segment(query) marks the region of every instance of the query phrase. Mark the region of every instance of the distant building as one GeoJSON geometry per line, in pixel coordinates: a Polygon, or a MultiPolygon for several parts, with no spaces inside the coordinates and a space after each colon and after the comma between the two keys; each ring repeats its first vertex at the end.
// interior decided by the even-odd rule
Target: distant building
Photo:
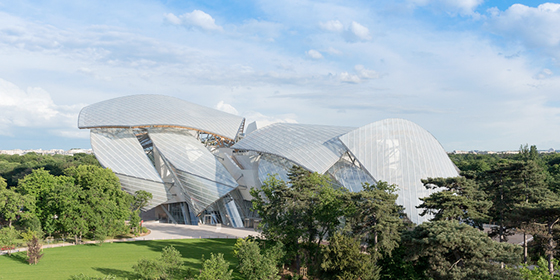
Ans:
{"type": "Polygon", "coordinates": [[[91,129],[91,144],[96,157],[104,167],[111,168],[120,179],[123,189],[131,193],[140,190],[151,192],[154,198],[144,214],[146,218],[158,218],[178,223],[193,224],[220,223],[234,227],[248,227],[256,216],[251,210],[250,188],[259,188],[265,179],[272,174],[286,181],[289,168],[294,165],[298,165],[310,171],[328,175],[334,183],[355,192],[360,191],[364,182],[374,184],[381,180],[398,185],[398,203],[404,206],[409,217],[414,223],[420,223],[428,218],[420,216],[416,206],[420,204],[419,198],[428,196],[432,191],[425,189],[420,180],[429,177],[449,177],[458,176],[458,171],[438,141],[428,132],[412,122],[401,119],[388,119],[371,123],[358,128],[350,127],[279,123],[262,126],[255,124],[248,124],[248,134],[244,136],[245,118],[191,103],[172,97],[157,95],[134,95],[104,101],[83,108],[79,117],[79,129],[91,129]]]}

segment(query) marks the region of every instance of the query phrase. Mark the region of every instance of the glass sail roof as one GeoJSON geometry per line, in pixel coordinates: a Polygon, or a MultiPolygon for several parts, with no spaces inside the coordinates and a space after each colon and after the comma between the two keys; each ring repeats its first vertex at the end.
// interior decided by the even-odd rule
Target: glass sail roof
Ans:
{"type": "Polygon", "coordinates": [[[96,157],[103,166],[111,169],[116,173],[143,179],[159,182],[163,182],[156,170],[144,151],[131,129],[92,129],[90,135],[91,141],[91,145],[95,153],[96,157]]]}
{"type": "Polygon", "coordinates": [[[459,175],[454,165],[441,145],[430,133],[414,123],[403,119],[387,119],[363,126],[344,135],[339,138],[350,151],[377,181],[385,181],[391,184],[395,184],[399,187],[397,203],[404,206],[411,220],[416,223],[421,223],[429,217],[419,217],[420,211],[415,207],[420,204],[420,198],[429,196],[433,191],[426,190],[420,180],[430,177],[455,177],[459,175]]]}
{"type": "Polygon", "coordinates": [[[210,151],[206,147],[187,131],[179,129],[163,129],[153,128],[148,130],[148,134],[154,145],[158,150],[175,168],[191,174],[235,188],[237,184],[235,180],[226,169],[210,151]]]}
{"type": "Polygon", "coordinates": [[[79,115],[78,124],[78,128],[111,127],[116,127],[161,126],[170,126],[185,127],[200,130],[225,137],[231,139],[235,138],[244,119],[241,117],[210,108],[191,103],[177,98],[159,95],[133,95],[108,100],[93,104],[83,108],[79,115]]]}
{"type": "Polygon", "coordinates": [[[273,154],[290,160],[313,172],[324,173],[340,158],[345,151],[344,147],[337,137],[354,129],[350,127],[327,126],[321,125],[312,125],[281,123],[276,123],[257,130],[253,132],[232,146],[233,149],[255,151],[273,154]]]}

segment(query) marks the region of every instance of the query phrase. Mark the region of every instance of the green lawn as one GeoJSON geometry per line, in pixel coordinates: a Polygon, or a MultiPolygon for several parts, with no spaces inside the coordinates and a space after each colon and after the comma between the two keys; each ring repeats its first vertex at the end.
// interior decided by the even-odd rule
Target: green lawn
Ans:
{"type": "Polygon", "coordinates": [[[67,279],[72,275],[83,273],[92,276],[113,275],[123,278],[136,279],[131,267],[141,258],[155,259],[160,256],[161,250],[166,246],[172,245],[181,252],[186,266],[199,270],[201,266],[201,257],[209,258],[211,253],[223,253],[226,260],[230,262],[230,269],[234,269],[234,275],[237,279],[241,279],[235,268],[237,262],[233,255],[233,246],[237,240],[234,239],[179,239],[173,240],[141,241],[117,243],[106,243],[101,246],[93,245],[82,245],[44,249],[44,256],[37,265],[28,265],[25,252],[14,254],[10,257],[6,255],[0,256],[0,279],[67,279]]]}

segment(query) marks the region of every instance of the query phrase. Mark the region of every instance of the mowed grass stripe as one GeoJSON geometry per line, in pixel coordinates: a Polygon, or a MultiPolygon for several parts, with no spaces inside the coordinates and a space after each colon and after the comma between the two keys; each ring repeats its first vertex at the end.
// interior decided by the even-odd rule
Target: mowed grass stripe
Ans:
{"type": "Polygon", "coordinates": [[[237,240],[233,239],[175,239],[173,240],[141,241],[116,243],[106,243],[101,246],[93,245],[82,245],[44,249],[44,256],[37,265],[29,265],[26,260],[26,253],[24,252],[14,254],[10,257],[6,255],[0,256],[0,279],[67,279],[72,275],[83,273],[92,276],[99,276],[111,274],[124,278],[136,279],[131,267],[141,258],[155,259],[159,257],[163,248],[167,246],[172,245],[181,252],[185,265],[198,271],[201,267],[201,257],[209,258],[211,252],[224,254],[224,258],[231,263],[230,269],[234,269],[234,275],[236,279],[241,279],[235,268],[237,261],[233,256],[233,246],[237,240]]]}

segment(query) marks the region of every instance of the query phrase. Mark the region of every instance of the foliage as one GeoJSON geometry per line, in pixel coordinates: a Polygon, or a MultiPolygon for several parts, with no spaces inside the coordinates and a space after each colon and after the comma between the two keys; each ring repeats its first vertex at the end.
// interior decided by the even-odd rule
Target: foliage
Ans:
{"type": "Polygon", "coordinates": [[[21,216],[27,217],[28,215],[32,215],[32,211],[28,210],[34,208],[33,203],[30,197],[31,196],[23,195],[11,189],[7,189],[3,183],[0,187],[0,220],[2,219],[8,221],[8,227],[12,226],[13,222],[17,220],[21,216]]]}
{"type": "MultiPolygon", "coordinates": [[[[560,276],[556,275],[550,274],[548,270],[548,265],[547,261],[544,257],[540,257],[538,261],[536,266],[529,267],[528,265],[524,265],[520,270],[520,272],[524,280],[547,280],[560,279],[560,276]]],[[[558,260],[554,260],[554,266],[557,267],[558,265],[558,260]]]]}
{"type": "Polygon", "coordinates": [[[131,268],[135,271],[139,278],[147,280],[151,280],[166,279],[167,277],[163,264],[158,260],[152,260],[143,258],[138,261],[138,263],[131,268]]]}
{"type": "Polygon", "coordinates": [[[202,280],[228,280],[232,279],[232,270],[229,270],[229,263],[224,260],[223,254],[219,253],[217,254],[211,253],[211,258],[209,259],[203,260],[202,271],[201,269],[200,274],[197,279],[202,280]]]}
{"type": "Polygon", "coordinates": [[[116,280],[117,278],[117,277],[113,275],[109,275],[97,277],[93,276],[88,276],[82,273],[81,274],[75,275],[70,276],[69,280],[116,280]]]}
{"type": "Polygon", "coordinates": [[[134,197],[133,202],[131,207],[133,212],[141,209],[147,206],[153,197],[152,193],[143,190],[139,190],[134,193],[134,197]]]}
{"type": "Polygon", "coordinates": [[[64,170],[72,166],[85,165],[92,165],[101,166],[93,154],[75,154],[74,156],[64,155],[41,155],[34,153],[29,153],[24,155],[0,155],[0,176],[4,177],[7,181],[7,185],[11,187],[17,186],[19,180],[30,174],[34,170],[42,168],[55,176],[59,176],[64,174],[64,170]]]}
{"type": "Polygon", "coordinates": [[[19,237],[19,233],[14,227],[6,226],[7,227],[2,227],[0,230],[0,247],[3,248],[9,248],[8,250],[8,254],[11,255],[11,250],[17,246],[18,245],[17,238],[19,237]]]}
{"type": "Polygon", "coordinates": [[[269,240],[278,241],[285,245],[287,261],[295,261],[298,268],[303,254],[310,263],[316,263],[319,250],[319,245],[328,236],[332,236],[340,227],[345,208],[344,192],[333,188],[327,176],[310,172],[298,166],[293,166],[288,175],[290,180],[289,184],[272,176],[266,180],[260,190],[253,189],[251,193],[255,199],[253,201],[253,209],[257,211],[262,219],[262,234],[269,240]]]}
{"type": "Polygon", "coordinates": [[[466,223],[477,228],[482,229],[483,222],[489,219],[487,213],[493,202],[487,200],[486,194],[476,186],[476,181],[462,177],[453,177],[451,178],[429,178],[422,181],[426,189],[439,190],[428,197],[419,199],[423,202],[417,208],[423,209],[421,216],[428,215],[433,215],[431,221],[446,220],[455,220],[466,223]]]}
{"type": "Polygon", "coordinates": [[[27,255],[29,264],[37,264],[44,254],[41,253],[42,249],[39,239],[36,235],[34,235],[31,240],[27,241],[27,255]]]}
{"type": "Polygon", "coordinates": [[[246,280],[264,280],[266,279],[271,280],[280,279],[278,267],[277,266],[283,255],[282,244],[278,243],[266,252],[262,252],[257,242],[248,237],[243,239],[238,239],[234,247],[234,255],[238,260],[239,264],[238,266],[239,270],[246,280]]]}
{"type": "Polygon", "coordinates": [[[152,260],[143,258],[139,260],[137,264],[132,267],[133,269],[140,278],[149,280],[166,279],[171,279],[178,275],[183,265],[182,257],[180,252],[176,250],[173,246],[168,246],[163,249],[161,255],[158,259],[152,260]]]}
{"type": "Polygon", "coordinates": [[[521,252],[521,248],[512,244],[495,242],[484,233],[468,225],[453,221],[442,221],[426,222],[418,226],[411,231],[404,234],[405,245],[409,250],[408,259],[415,262],[425,262],[428,267],[426,271],[427,276],[437,279],[519,279],[518,271],[511,269],[500,269],[500,263],[507,265],[515,265],[519,263],[521,252]]]}
{"type": "Polygon", "coordinates": [[[357,279],[368,280],[379,279],[379,268],[376,266],[372,256],[368,254],[364,254],[360,249],[360,245],[357,239],[337,233],[329,239],[329,244],[323,248],[321,268],[321,272],[322,278],[327,279],[352,280],[357,279]]]}
{"type": "MultiPolygon", "coordinates": [[[[172,245],[180,252],[186,262],[182,271],[189,270],[195,270],[197,275],[202,267],[201,255],[210,256],[211,252],[224,254],[224,259],[231,264],[238,264],[232,252],[235,239],[198,239],[155,240],[128,242],[108,243],[101,246],[68,246],[43,249],[45,254],[37,266],[29,266],[26,260],[26,252],[14,253],[12,257],[5,255],[0,255],[0,274],[3,279],[33,279],[50,280],[67,279],[72,275],[83,273],[90,276],[114,275],[120,279],[138,279],[131,266],[137,264],[139,258],[156,259],[161,255],[162,248],[172,245]]],[[[234,279],[243,279],[236,268],[232,267],[234,279]]]]}
{"type": "Polygon", "coordinates": [[[428,278],[425,274],[427,267],[425,261],[419,260],[413,263],[408,260],[407,257],[409,249],[402,244],[400,244],[392,253],[390,257],[381,258],[377,260],[376,264],[380,269],[380,279],[385,280],[399,279],[418,280],[428,280],[428,278]]]}
{"type": "Polygon", "coordinates": [[[390,257],[392,251],[397,247],[400,240],[400,231],[404,226],[403,216],[405,216],[403,207],[396,204],[397,194],[397,189],[395,185],[391,185],[380,180],[376,185],[363,184],[363,190],[359,192],[349,194],[349,204],[345,216],[347,226],[352,230],[348,233],[357,238],[365,237],[365,241],[370,249],[370,253],[377,259],[383,254],[390,257]]]}

